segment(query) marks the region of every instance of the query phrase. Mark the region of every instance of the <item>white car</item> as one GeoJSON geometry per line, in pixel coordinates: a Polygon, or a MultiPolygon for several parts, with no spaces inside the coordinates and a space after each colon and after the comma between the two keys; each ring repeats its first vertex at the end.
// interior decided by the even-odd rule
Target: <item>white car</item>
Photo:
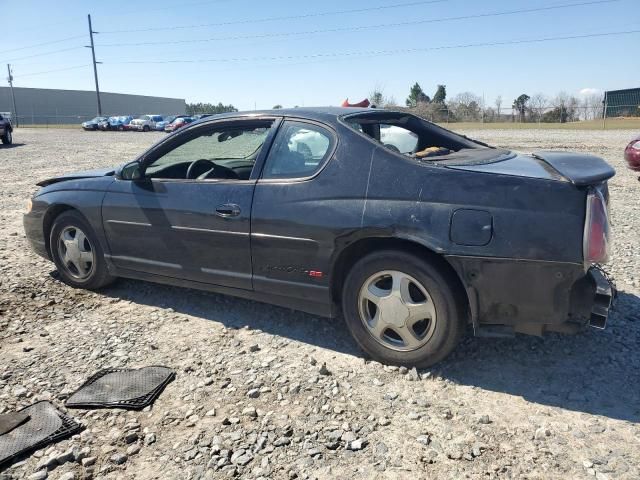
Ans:
{"type": "Polygon", "coordinates": [[[147,132],[155,129],[156,123],[163,121],[163,117],[159,115],[141,115],[132,120],[129,125],[129,130],[134,130],[147,132]]]}

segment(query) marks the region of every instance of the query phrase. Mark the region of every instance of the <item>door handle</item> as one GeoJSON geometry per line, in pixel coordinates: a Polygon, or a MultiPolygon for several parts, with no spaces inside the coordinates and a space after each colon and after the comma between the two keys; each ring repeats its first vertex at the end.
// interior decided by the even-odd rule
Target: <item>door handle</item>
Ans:
{"type": "Polygon", "coordinates": [[[231,217],[235,217],[239,216],[241,212],[241,208],[236,204],[223,204],[216,207],[215,211],[218,216],[226,218],[231,217]]]}

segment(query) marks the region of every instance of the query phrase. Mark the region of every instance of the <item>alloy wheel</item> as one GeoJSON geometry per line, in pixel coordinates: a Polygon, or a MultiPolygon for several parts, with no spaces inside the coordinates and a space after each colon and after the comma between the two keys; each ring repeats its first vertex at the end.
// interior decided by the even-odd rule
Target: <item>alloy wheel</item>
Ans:
{"type": "Polygon", "coordinates": [[[433,336],[437,320],[436,310],[431,296],[425,287],[413,277],[403,272],[392,270],[379,272],[369,277],[364,283],[359,292],[358,304],[360,317],[367,330],[374,339],[385,347],[398,351],[412,351],[424,346],[433,336]]]}
{"type": "Polygon", "coordinates": [[[75,226],[67,226],[60,232],[58,240],[58,251],[59,257],[67,273],[75,279],[81,281],[86,279],[92,274],[95,263],[95,256],[94,249],[85,233],[79,228],[75,226]]]}

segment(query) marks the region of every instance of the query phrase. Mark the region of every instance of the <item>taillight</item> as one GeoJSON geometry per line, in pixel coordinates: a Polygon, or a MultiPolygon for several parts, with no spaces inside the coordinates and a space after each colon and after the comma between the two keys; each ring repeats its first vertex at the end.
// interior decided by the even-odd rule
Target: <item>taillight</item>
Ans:
{"type": "Polygon", "coordinates": [[[609,231],[608,210],[604,198],[600,192],[594,189],[587,195],[586,214],[583,251],[585,267],[595,263],[603,263],[607,261],[609,253],[609,231]]]}

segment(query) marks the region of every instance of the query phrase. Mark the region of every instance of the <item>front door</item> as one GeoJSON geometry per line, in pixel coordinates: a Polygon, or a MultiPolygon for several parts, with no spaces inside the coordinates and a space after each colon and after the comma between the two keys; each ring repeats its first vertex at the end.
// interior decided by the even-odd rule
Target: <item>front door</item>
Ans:
{"type": "Polygon", "coordinates": [[[112,185],[103,202],[103,220],[112,262],[119,268],[152,274],[244,289],[252,289],[252,271],[250,245],[250,223],[253,195],[255,186],[254,167],[261,162],[265,144],[270,140],[274,119],[260,120],[253,119],[218,122],[195,126],[160,144],[139,161],[141,178],[136,180],[117,179],[112,185]]]}

